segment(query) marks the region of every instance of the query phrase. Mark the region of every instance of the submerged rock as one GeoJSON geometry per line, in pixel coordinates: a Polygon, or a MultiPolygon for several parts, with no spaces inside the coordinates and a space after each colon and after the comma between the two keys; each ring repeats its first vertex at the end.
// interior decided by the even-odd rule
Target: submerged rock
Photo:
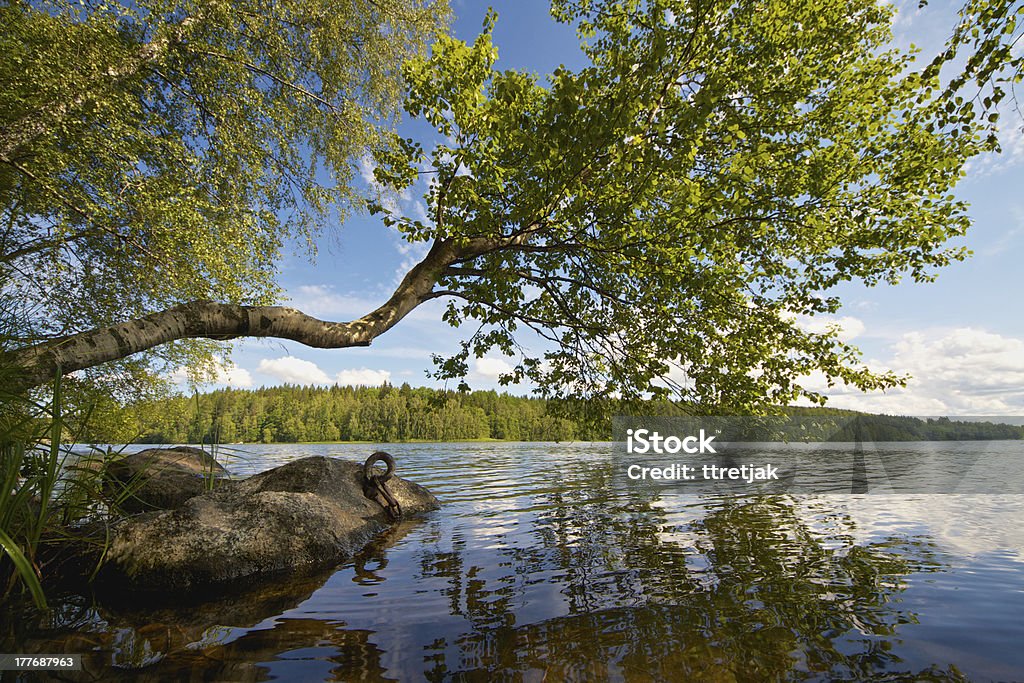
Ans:
{"type": "MultiPolygon", "coordinates": [[[[141,514],[121,522],[114,531],[102,577],[135,590],[170,591],[197,589],[275,571],[307,567],[335,562],[358,551],[390,524],[384,507],[366,497],[363,490],[363,466],[353,462],[318,456],[301,459],[256,475],[232,486],[193,497],[176,510],[141,514]]],[[[425,488],[394,476],[387,485],[407,516],[439,508],[438,500],[425,488]]]]}
{"type": "Polygon", "coordinates": [[[137,512],[177,508],[188,500],[209,490],[229,473],[210,454],[198,448],[180,446],[171,448],[147,449],[110,462],[105,466],[108,488],[127,492],[121,503],[121,508],[128,512],[137,512]]]}

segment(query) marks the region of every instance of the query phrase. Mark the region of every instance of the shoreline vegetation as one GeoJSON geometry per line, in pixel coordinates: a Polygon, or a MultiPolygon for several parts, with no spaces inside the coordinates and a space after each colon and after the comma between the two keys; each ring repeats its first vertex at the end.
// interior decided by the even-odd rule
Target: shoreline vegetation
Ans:
{"type": "MultiPolygon", "coordinates": [[[[192,397],[180,396],[121,404],[109,396],[85,406],[65,395],[62,378],[57,374],[48,400],[25,405],[21,411],[0,413],[1,479],[11,494],[0,499],[0,543],[8,560],[0,566],[4,597],[19,587],[28,590],[37,606],[46,609],[43,578],[60,580],[65,563],[91,581],[102,568],[111,538],[93,534],[97,523],[107,527],[127,512],[125,504],[146,480],[135,476],[116,484],[106,473],[120,459],[112,448],[91,445],[89,455],[72,457],[72,444],[143,442],[143,438],[117,439],[116,430],[134,429],[150,443],[191,442],[227,450],[245,434],[259,433],[262,443],[352,443],[465,441],[472,442],[508,442],[605,440],[611,435],[610,420],[580,422],[548,411],[557,407],[539,399],[488,391],[456,392],[408,386],[352,387],[310,387],[288,386],[251,390],[223,389],[192,397]],[[309,438],[326,432],[350,440],[309,438]],[[496,439],[495,429],[508,436],[518,434],[519,438],[496,439]],[[423,438],[432,429],[436,439],[423,438]],[[166,439],[166,435],[185,436],[181,439],[166,439]],[[294,437],[290,440],[275,439],[277,435],[294,437]]],[[[878,441],[1024,439],[1023,426],[863,414],[827,408],[789,408],[781,415],[740,420],[733,418],[700,418],[728,427],[722,440],[878,441]],[[756,438],[767,433],[783,439],[756,438]]],[[[635,412],[656,423],[678,415],[686,407],[662,400],[634,404],[635,412]]]]}
{"type": "MultiPolygon", "coordinates": [[[[181,395],[148,402],[99,406],[82,441],[96,443],[179,444],[310,444],[490,442],[539,442],[608,441],[612,438],[611,419],[582,421],[561,413],[545,400],[490,391],[459,392],[404,385],[397,387],[385,384],[379,387],[315,387],[288,385],[255,389],[221,389],[189,397],[181,395]]],[[[955,419],[875,415],[840,409],[791,407],[784,410],[783,418],[759,418],[758,432],[745,431],[739,440],[876,441],[919,441],[1023,439],[1024,426],[962,421],[955,419]]],[[[682,416],[680,405],[665,401],[651,401],[632,406],[632,414],[662,418],[682,416]]]]}

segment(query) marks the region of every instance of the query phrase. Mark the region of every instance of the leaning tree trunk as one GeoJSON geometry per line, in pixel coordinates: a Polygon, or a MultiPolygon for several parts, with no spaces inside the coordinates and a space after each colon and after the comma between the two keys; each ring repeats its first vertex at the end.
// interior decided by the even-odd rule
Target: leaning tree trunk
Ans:
{"type": "Polygon", "coordinates": [[[195,301],[118,324],[44,342],[7,353],[3,361],[19,370],[10,383],[15,391],[42,384],[52,379],[57,372],[64,374],[124,358],[174,340],[193,338],[224,340],[242,337],[270,337],[288,339],[316,348],[339,348],[365,346],[395,325],[419,304],[441,294],[431,291],[446,267],[463,254],[464,249],[455,249],[448,243],[438,240],[423,261],[410,270],[387,302],[361,318],[348,322],[334,322],[319,320],[292,308],[273,306],[249,306],[203,301],[195,301]]]}
{"type": "Polygon", "coordinates": [[[224,340],[242,337],[270,337],[288,339],[316,348],[342,348],[369,345],[373,339],[389,330],[415,308],[430,299],[455,293],[434,290],[435,285],[449,266],[494,250],[521,247],[540,226],[532,225],[512,236],[435,241],[425,258],[409,271],[386,303],[361,318],[348,322],[334,322],[319,320],[292,308],[273,306],[248,306],[207,301],[194,301],[133,320],[48,341],[8,352],[2,360],[19,371],[10,388],[17,392],[52,380],[57,372],[65,374],[123,358],[175,340],[193,338],[224,340]]]}

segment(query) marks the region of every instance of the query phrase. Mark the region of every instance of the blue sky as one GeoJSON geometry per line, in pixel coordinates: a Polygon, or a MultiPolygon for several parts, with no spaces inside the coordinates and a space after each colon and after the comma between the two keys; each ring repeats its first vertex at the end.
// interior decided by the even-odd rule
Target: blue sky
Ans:
{"type": "MultiPolygon", "coordinates": [[[[956,193],[970,204],[974,226],[963,241],[975,255],[942,271],[936,283],[870,287],[849,285],[837,290],[846,305],[837,320],[873,368],[893,370],[913,377],[907,389],[869,394],[832,388],[830,405],[879,412],[924,415],[1024,415],[1024,305],[1018,289],[1024,244],[1024,141],[1020,119],[1007,115],[1003,138],[1004,154],[974,161],[956,193]]],[[[437,385],[425,374],[432,368],[431,353],[449,354],[457,350],[462,334],[439,321],[445,303],[436,301],[421,307],[366,349],[316,350],[278,339],[237,343],[232,364],[221,379],[235,386],[275,385],[285,382],[315,384],[340,383],[437,385]]],[[[386,300],[401,275],[424,251],[404,244],[395,232],[372,217],[356,216],[320,239],[317,261],[311,264],[300,250],[289,250],[282,264],[281,281],[292,306],[324,319],[347,320],[364,314],[386,300]]],[[[499,13],[493,40],[499,51],[498,67],[522,69],[543,75],[561,64],[576,68],[584,63],[573,31],[549,18],[546,1],[523,0],[486,3],[455,1],[455,35],[470,42],[479,32],[488,3],[499,13]]],[[[899,4],[894,28],[898,47],[917,44],[928,57],[936,52],[952,28],[957,4],[933,2],[923,10],[912,0],[899,4]]],[[[475,361],[469,381],[474,388],[493,388],[507,361],[496,355],[475,361]]],[[[399,202],[411,216],[423,209],[417,190],[399,202]]],[[[407,124],[405,134],[420,136],[426,147],[435,141],[425,129],[407,124]]],[[[368,175],[371,169],[363,163],[360,174],[368,175]]],[[[529,387],[512,388],[512,392],[525,393],[529,387]]]]}

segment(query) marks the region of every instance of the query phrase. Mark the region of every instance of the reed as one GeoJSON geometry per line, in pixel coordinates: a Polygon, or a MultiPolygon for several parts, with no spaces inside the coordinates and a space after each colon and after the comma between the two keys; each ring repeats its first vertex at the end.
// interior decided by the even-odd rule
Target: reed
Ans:
{"type": "Polygon", "coordinates": [[[38,606],[45,608],[46,602],[41,583],[42,570],[38,558],[40,542],[53,520],[53,499],[60,471],[60,444],[64,426],[61,408],[61,381],[58,376],[54,382],[48,403],[40,403],[28,395],[0,391],[0,475],[3,487],[0,491],[0,541],[8,562],[0,566],[0,575],[4,582],[4,596],[8,595],[19,586],[29,591],[38,606]]]}
{"type": "Polygon", "coordinates": [[[59,563],[70,553],[97,557],[92,575],[98,570],[107,546],[110,520],[119,515],[121,504],[142,481],[137,479],[120,485],[112,484],[104,475],[105,466],[119,454],[111,448],[76,449],[79,434],[89,422],[90,410],[79,411],[71,420],[63,407],[64,384],[59,372],[46,392],[39,395],[7,392],[3,377],[10,369],[0,369],[0,535],[3,553],[0,557],[0,592],[5,598],[18,591],[27,591],[40,609],[47,607],[43,584],[50,562],[59,563]]]}

